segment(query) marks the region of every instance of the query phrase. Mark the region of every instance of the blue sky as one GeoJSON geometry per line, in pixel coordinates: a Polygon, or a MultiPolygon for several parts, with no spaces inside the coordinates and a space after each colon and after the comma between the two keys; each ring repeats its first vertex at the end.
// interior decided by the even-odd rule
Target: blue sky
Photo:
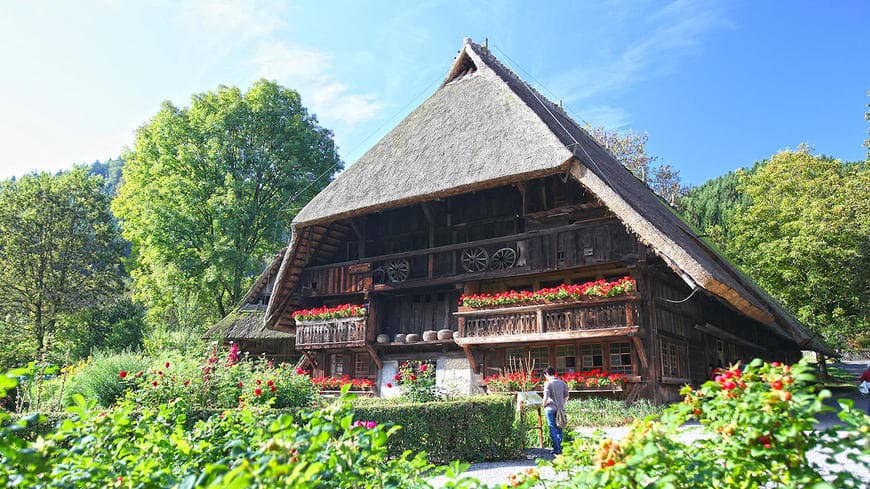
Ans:
{"type": "Polygon", "coordinates": [[[619,130],[648,131],[650,153],[678,168],[686,181],[695,184],[806,141],[819,152],[847,160],[864,159],[868,124],[863,120],[870,88],[870,43],[865,24],[870,15],[869,2],[715,2],[693,1],[567,2],[487,1],[451,2],[387,2],[119,1],[36,2],[5,0],[0,8],[0,178],[33,170],[54,170],[118,155],[134,138],[135,129],[155,114],[164,99],[186,106],[191,95],[224,84],[246,87],[262,76],[299,90],[304,102],[334,134],[344,161],[351,163],[438,86],[466,35],[480,42],[487,36],[494,54],[553,99],[561,99],[570,113],[582,121],[619,130]]]}

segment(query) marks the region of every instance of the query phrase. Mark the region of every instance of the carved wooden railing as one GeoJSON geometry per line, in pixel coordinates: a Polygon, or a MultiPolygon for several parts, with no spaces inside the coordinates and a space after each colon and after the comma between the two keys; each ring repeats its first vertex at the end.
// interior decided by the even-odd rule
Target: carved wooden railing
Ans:
{"type": "Polygon", "coordinates": [[[296,329],[296,349],[311,349],[358,346],[363,345],[366,339],[366,327],[367,321],[365,317],[334,319],[315,321],[298,321],[296,329]]]}
{"type": "Polygon", "coordinates": [[[465,309],[455,313],[459,318],[459,335],[457,344],[488,343],[537,339],[562,339],[629,334],[637,330],[639,323],[639,297],[633,294],[614,298],[597,300],[542,304],[477,310],[465,309]]]}

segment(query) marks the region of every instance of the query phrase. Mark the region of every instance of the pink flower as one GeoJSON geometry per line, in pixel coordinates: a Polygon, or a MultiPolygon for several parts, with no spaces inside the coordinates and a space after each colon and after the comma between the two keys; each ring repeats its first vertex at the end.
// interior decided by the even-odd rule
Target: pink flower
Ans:
{"type": "Polygon", "coordinates": [[[243,388],[243,382],[240,381],[238,384],[239,387],[242,388],[243,388]]]}
{"type": "Polygon", "coordinates": [[[166,362],[165,364],[165,368],[169,368],[170,366],[170,362],[166,362]]]}
{"type": "Polygon", "coordinates": [[[119,377],[122,379],[126,378],[127,374],[127,371],[123,371],[123,370],[119,372],[119,377]]]}
{"type": "Polygon", "coordinates": [[[428,364],[423,363],[422,365],[421,363],[420,370],[422,372],[426,372],[428,368],[428,364]]]}
{"type": "Polygon", "coordinates": [[[277,391],[276,390],[276,387],[273,385],[270,386],[270,391],[273,392],[277,391]]]}
{"type": "Polygon", "coordinates": [[[185,386],[188,386],[190,384],[190,380],[185,380],[184,383],[185,386]]]}
{"type": "Polygon", "coordinates": [[[398,381],[401,380],[401,375],[399,374],[395,374],[394,376],[394,380],[398,381]]]}
{"type": "Polygon", "coordinates": [[[387,388],[391,388],[393,387],[392,383],[389,383],[389,381],[386,385],[387,388]]]}
{"type": "Polygon", "coordinates": [[[152,381],[152,384],[155,388],[158,384],[158,382],[156,381],[152,381]]]}
{"type": "Polygon", "coordinates": [[[256,396],[260,396],[262,393],[262,389],[260,388],[256,388],[254,391],[254,392],[256,396]]]}

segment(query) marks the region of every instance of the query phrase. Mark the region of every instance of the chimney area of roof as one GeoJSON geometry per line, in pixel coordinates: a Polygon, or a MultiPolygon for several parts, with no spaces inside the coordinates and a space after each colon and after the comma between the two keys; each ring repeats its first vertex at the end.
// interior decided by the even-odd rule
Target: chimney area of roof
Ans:
{"type": "Polygon", "coordinates": [[[471,44],[472,40],[470,37],[467,37],[463,38],[463,44],[471,44]]]}

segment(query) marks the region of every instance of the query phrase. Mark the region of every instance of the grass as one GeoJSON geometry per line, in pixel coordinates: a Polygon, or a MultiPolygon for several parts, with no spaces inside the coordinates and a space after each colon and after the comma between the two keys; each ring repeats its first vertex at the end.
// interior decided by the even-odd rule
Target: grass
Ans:
{"type": "MultiPolygon", "coordinates": [[[[568,427],[565,431],[566,439],[570,439],[570,433],[574,430],[581,427],[612,427],[629,425],[636,420],[645,418],[650,415],[657,415],[663,412],[665,406],[656,406],[643,399],[633,403],[627,403],[623,401],[604,398],[570,399],[566,404],[566,411],[568,418],[568,427]]],[[[537,427],[537,411],[533,409],[526,409],[523,414],[523,420],[526,428],[537,427]]],[[[537,430],[528,429],[526,436],[526,446],[538,446],[537,430]]],[[[549,431],[547,426],[546,417],[543,421],[543,435],[545,444],[549,444],[549,431]]]]}

